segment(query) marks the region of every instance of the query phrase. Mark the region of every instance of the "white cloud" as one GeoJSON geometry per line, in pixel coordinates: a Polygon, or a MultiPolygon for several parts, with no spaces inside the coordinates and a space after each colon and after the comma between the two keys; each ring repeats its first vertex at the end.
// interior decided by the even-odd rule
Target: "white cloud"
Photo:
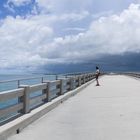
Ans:
{"type": "Polygon", "coordinates": [[[72,28],[65,28],[64,31],[78,31],[83,32],[87,29],[76,27],[72,28]]]}
{"type": "Polygon", "coordinates": [[[119,15],[111,15],[113,16],[99,18],[98,20],[92,22],[90,26],[88,31],[79,34],[74,36],[68,36],[64,37],[56,38],[53,43],[47,45],[51,46],[52,47],[48,50],[44,47],[43,52],[41,52],[43,56],[49,57],[49,59],[53,59],[58,60],[63,62],[65,61],[66,63],[70,61],[73,62],[89,60],[94,60],[94,59],[106,54],[112,54],[110,55],[117,54],[123,54],[127,52],[132,52],[136,53],[140,52],[140,38],[139,40],[140,32],[140,5],[132,4],[131,4],[129,8],[125,10],[119,15]]]}
{"type": "Polygon", "coordinates": [[[57,17],[57,19],[64,20],[71,20],[76,21],[81,20],[85,18],[89,15],[88,11],[83,11],[79,13],[62,14],[61,16],[57,17]]]}
{"type": "Polygon", "coordinates": [[[48,40],[50,39],[53,34],[53,29],[50,27],[46,25],[42,21],[30,18],[28,19],[23,19],[20,17],[12,18],[14,17],[7,17],[3,22],[3,23],[0,28],[0,35],[1,33],[0,40],[0,54],[1,60],[4,60],[4,63],[2,63],[1,67],[6,67],[18,65],[16,66],[29,66],[27,65],[35,66],[40,65],[46,63],[46,60],[45,60],[39,56],[37,51],[40,46],[45,45],[48,40]]]}
{"type": "Polygon", "coordinates": [[[33,16],[27,16],[26,19],[19,17],[14,18],[12,17],[7,17],[3,22],[0,27],[0,60],[0,68],[6,67],[27,66],[31,66],[46,65],[52,63],[67,63],[71,62],[75,63],[84,61],[89,60],[93,60],[103,55],[108,54],[123,54],[127,52],[140,52],[140,38],[139,40],[140,32],[140,5],[132,4],[131,3],[130,7],[118,15],[112,15],[93,20],[86,32],[83,28],[80,28],[76,22],[77,21],[79,22],[89,16],[93,16],[86,11],[75,12],[71,13],[59,14],[59,16],[51,14],[49,15],[42,14],[33,16]],[[65,29],[59,28],[59,30],[79,30],[81,33],[74,35],[61,36],[57,37],[55,35],[55,25],[59,23],[60,20],[63,23],[67,21],[72,23],[74,22],[75,27],[72,28],[68,26],[65,29]]]}
{"type": "Polygon", "coordinates": [[[43,13],[43,15],[39,15],[39,17],[43,17],[44,16],[44,18],[47,18],[47,22],[52,22],[50,23],[55,22],[53,23],[60,21],[66,22],[69,21],[78,21],[82,20],[88,16],[89,16],[89,13],[87,11],[83,11],[79,13],[75,12],[77,13],[67,13],[66,15],[66,13],[58,15],[44,15],[43,13]]]}
{"type": "Polygon", "coordinates": [[[96,3],[96,0],[85,0],[87,1],[81,0],[36,0],[36,2],[40,8],[43,13],[50,11],[48,12],[58,14],[67,13],[85,11],[91,10],[91,9],[93,10],[94,3],[96,3]]]}
{"type": "Polygon", "coordinates": [[[113,14],[113,11],[106,11],[98,13],[92,15],[93,18],[96,19],[97,19],[104,16],[109,16],[113,14]]]}

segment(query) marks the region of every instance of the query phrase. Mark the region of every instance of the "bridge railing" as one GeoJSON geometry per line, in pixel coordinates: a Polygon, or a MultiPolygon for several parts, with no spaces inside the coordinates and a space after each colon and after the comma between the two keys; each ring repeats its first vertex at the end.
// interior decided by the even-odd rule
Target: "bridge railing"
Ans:
{"type": "Polygon", "coordinates": [[[126,73],[123,73],[123,75],[126,75],[138,78],[140,78],[140,73],[134,72],[130,72],[126,73]]]}
{"type": "Polygon", "coordinates": [[[20,116],[30,112],[32,110],[48,102],[49,102],[55,98],[56,98],[61,95],[65,94],[69,91],[73,90],[91,80],[95,78],[95,74],[93,73],[87,73],[89,74],[78,75],[72,76],[74,75],[68,75],[67,78],[61,78],[53,81],[49,81],[42,79],[42,82],[38,84],[32,85],[24,85],[18,84],[19,88],[12,90],[11,90],[0,92],[0,125],[1,125],[20,116]]]}

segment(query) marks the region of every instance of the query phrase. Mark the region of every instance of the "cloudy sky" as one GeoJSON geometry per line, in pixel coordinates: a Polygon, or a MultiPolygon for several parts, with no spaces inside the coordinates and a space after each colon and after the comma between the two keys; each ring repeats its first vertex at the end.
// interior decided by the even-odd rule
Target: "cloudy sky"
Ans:
{"type": "Polygon", "coordinates": [[[1,0],[0,3],[0,72],[15,71],[42,71],[51,72],[55,70],[55,72],[60,71],[68,72],[67,71],[91,70],[96,64],[105,69],[115,70],[139,70],[140,66],[139,62],[140,46],[140,0],[116,0],[118,1],[110,0],[65,0],[1,0]]]}

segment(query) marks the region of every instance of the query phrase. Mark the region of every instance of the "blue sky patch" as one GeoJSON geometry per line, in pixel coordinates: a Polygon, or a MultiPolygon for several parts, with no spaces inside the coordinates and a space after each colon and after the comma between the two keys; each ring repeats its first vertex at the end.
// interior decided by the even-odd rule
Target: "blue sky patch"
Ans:
{"type": "Polygon", "coordinates": [[[30,3],[26,3],[19,6],[13,5],[15,4],[11,2],[7,3],[9,1],[5,0],[7,1],[4,0],[1,0],[0,3],[0,18],[3,19],[8,16],[11,16],[16,17],[17,15],[20,16],[24,16],[34,14],[36,13],[33,13],[33,9],[35,8],[37,13],[39,14],[39,9],[37,3],[36,4],[35,0],[31,0],[31,1],[30,3]]]}

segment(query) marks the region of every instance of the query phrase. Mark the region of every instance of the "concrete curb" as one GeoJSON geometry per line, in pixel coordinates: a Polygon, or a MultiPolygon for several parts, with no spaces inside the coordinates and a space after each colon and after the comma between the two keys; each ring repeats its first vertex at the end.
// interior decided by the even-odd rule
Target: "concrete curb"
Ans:
{"type": "Polygon", "coordinates": [[[19,132],[30,124],[38,119],[56,107],[63,102],[69,98],[73,96],[82,90],[95,81],[96,80],[92,80],[88,82],[74,90],[71,91],[65,94],[58,97],[50,102],[48,102],[48,103],[41,106],[36,109],[32,110],[29,114],[26,114],[6,124],[0,127],[0,140],[6,140],[9,136],[19,133],[19,132]]]}

